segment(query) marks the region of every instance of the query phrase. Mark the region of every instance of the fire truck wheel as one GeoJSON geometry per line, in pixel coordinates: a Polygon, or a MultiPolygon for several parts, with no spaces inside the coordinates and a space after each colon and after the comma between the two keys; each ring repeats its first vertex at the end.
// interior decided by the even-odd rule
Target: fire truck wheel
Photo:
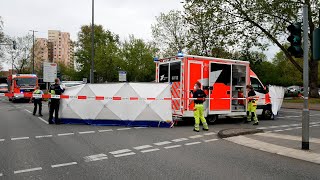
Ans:
{"type": "Polygon", "coordinates": [[[207,118],[208,123],[211,124],[212,124],[218,120],[218,115],[209,115],[207,118]]]}
{"type": "Polygon", "coordinates": [[[262,114],[263,119],[267,120],[271,120],[274,119],[273,116],[273,114],[271,110],[267,109],[265,109],[262,114]]]}

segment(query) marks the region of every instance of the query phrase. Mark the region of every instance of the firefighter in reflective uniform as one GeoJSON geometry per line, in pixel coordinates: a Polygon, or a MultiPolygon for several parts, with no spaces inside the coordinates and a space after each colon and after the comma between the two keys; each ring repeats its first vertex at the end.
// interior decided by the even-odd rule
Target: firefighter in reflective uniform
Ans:
{"type": "MultiPolygon", "coordinates": [[[[39,106],[39,116],[43,116],[41,112],[42,112],[42,97],[34,97],[33,99],[32,97],[34,104],[33,116],[34,115],[35,115],[37,110],[37,106],[39,106]]],[[[36,94],[43,95],[43,91],[39,89],[41,88],[39,87],[38,85],[33,93],[34,94],[36,94]]]]}
{"type": "Polygon", "coordinates": [[[196,82],[196,83],[194,86],[193,98],[198,98],[194,100],[193,100],[195,104],[194,111],[194,118],[195,120],[194,131],[199,132],[200,128],[200,119],[201,121],[203,126],[203,130],[206,131],[208,131],[209,130],[208,125],[204,116],[204,107],[203,102],[205,101],[206,95],[204,91],[200,89],[201,85],[200,82],[196,82]]]}
{"type": "MultiPolygon", "coordinates": [[[[60,124],[59,116],[58,112],[59,114],[60,99],[51,98],[50,101],[49,119],[49,121],[48,119],[49,124],[53,124],[53,113],[55,113],[55,124],[60,124]]],[[[60,84],[60,80],[58,78],[56,79],[55,80],[55,84],[51,85],[49,91],[50,94],[53,95],[60,95],[64,92],[64,88],[62,88],[60,84]]]]}
{"type": "Polygon", "coordinates": [[[252,121],[253,118],[254,124],[252,125],[257,125],[259,124],[256,112],[257,106],[256,97],[257,99],[256,94],[252,86],[251,85],[248,85],[246,86],[248,94],[248,99],[247,116],[247,121],[246,119],[245,123],[248,123],[252,121]]]}

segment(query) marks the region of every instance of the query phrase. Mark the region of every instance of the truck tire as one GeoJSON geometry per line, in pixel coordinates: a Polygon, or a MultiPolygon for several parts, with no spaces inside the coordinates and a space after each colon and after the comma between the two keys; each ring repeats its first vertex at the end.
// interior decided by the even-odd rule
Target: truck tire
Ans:
{"type": "Polygon", "coordinates": [[[212,124],[215,123],[218,119],[218,115],[209,115],[207,118],[207,120],[208,124],[212,124]]]}
{"type": "Polygon", "coordinates": [[[268,120],[273,120],[274,119],[273,115],[272,110],[268,109],[264,109],[262,115],[263,119],[268,120]]]}

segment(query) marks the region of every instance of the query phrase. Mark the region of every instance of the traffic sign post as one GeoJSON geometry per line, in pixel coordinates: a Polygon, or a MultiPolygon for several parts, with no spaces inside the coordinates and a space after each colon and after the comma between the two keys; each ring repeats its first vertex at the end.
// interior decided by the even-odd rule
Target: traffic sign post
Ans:
{"type": "Polygon", "coordinates": [[[308,62],[309,57],[308,56],[309,48],[308,29],[309,31],[308,20],[308,5],[304,5],[303,8],[303,32],[304,44],[303,42],[304,51],[303,58],[304,62],[303,69],[303,73],[304,97],[304,103],[302,115],[302,149],[305,150],[309,150],[309,122],[310,114],[308,104],[309,76],[309,60],[308,62]]]}
{"type": "Polygon", "coordinates": [[[50,63],[44,62],[43,65],[43,81],[46,82],[53,83],[57,77],[57,64],[55,63],[50,63]]]}

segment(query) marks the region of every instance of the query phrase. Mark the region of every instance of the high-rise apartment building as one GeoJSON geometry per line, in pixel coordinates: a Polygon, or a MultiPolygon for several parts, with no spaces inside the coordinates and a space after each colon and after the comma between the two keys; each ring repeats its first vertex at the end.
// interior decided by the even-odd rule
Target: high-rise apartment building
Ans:
{"type": "Polygon", "coordinates": [[[57,63],[61,63],[71,68],[75,67],[74,66],[74,49],[73,44],[70,38],[70,34],[66,32],[62,32],[57,30],[49,30],[48,33],[48,39],[42,38],[37,38],[36,40],[35,53],[35,64],[42,64],[43,61],[45,61],[57,63]]]}
{"type": "Polygon", "coordinates": [[[35,47],[34,51],[35,59],[34,57],[35,63],[35,68],[37,69],[41,69],[42,67],[43,62],[47,62],[49,61],[48,56],[48,40],[45,38],[36,38],[35,43],[35,47]]]}
{"type": "Polygon", "coordinates": [[[48,39],[49,47],[48,45],[49,55],[49,60],[52,62],[65,64],[66,66],[73,67],[74,65],[73,50],[73,46],[72,42],[70,38],[70,34],[66,32],[63,32],[55,30],[49,30],[48,33],[48,39]]]}

